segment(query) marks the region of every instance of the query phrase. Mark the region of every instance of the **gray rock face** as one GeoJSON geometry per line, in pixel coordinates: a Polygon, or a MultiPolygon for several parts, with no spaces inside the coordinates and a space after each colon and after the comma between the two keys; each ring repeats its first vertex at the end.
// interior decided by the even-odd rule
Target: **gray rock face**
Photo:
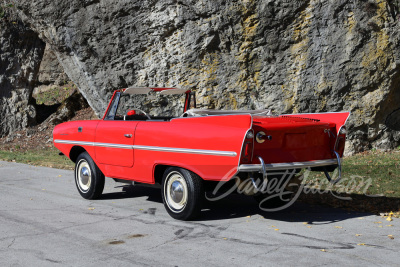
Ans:
{"type": "Polygon", "coordinates": [[[59,85],[65,84],[69,80],[67,75],[65,74],[64,70],[61,66],[56,56],[49,46],[46,46],[40,66],[38,76],[38,80],[39,84],[44,85],[48,85],[52,84],[59,85]]]}
{"type": "Polygon", "coordinates": [[[47,44],[40,65],[37,80],[37,84],[33,91],[32,97],[33,95],[34,99],[38,93],[45,92],[51,90],[63,90],[63,85],[65,85],[69,82],[69,78],[65,73],[56,56],[52,50],[51,50],[47,44]]]}
{"type": "Polygon", "coordinates": [[[16,4],[18,14],[53,50],[68,76],[78,87],[93,109],[99,114],[104,112],[112,90],[129,86],[172,86],[196,89],[202,107],[221,109],[252,109],[271,108],[277,113],[319,112],[347,110],[353,112],[347,127],[349,131],[348,153],[371,148],[389,149],[399,145],[400,71],[399,24],[397,2],[389,0],[267,0],[263,1],[183,0],[151,0],[129,1],[93,0],[21,0],[16,4]]]}
{"type": "Polygon", "coordinates": [[[36,110],[31,97],[45,45],[46,44],[39,39],[37,34],[17,21],[0,20],[0,137],[4,136],[14,131],[22,129],[35,123],[36,115],[36,110]]]}

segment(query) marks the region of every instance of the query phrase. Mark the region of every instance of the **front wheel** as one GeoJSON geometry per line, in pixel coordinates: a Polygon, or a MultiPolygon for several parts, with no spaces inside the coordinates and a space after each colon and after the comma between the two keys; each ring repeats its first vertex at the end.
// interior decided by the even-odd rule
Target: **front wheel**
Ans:
{"type": "Polygon", "coordinates": [[[87,152],[82,152],[78,157],[76,161],[75,168],[75,183],[79,193],[83,198],[88,199],[97,199],[102,193],[104,188],[105,178],[103,174],[97,166],[93,160],[87,152]]]}
{"type": "Polygon", "coordinates": [[[170,216],[176,219],[183,220],[189,220],[194,218],[200,214],[204,191],[202,179],[196,174],[185,169],[174,167],[168,167],[164,173],[162,181],[162,198],[166,209],[170,216]]]}

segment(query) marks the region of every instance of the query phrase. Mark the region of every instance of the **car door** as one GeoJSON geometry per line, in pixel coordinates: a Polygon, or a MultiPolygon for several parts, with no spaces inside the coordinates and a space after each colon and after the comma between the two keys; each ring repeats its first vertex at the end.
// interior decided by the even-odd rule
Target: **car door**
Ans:
{"type": "Polygon", "coordinates": [[[125,167],[133,167],[134,153],[133,147],[135,131],[138,121],[104,120],[98,124],[96,131],[95,144],[96,161],[102,164],[125,167]]]}

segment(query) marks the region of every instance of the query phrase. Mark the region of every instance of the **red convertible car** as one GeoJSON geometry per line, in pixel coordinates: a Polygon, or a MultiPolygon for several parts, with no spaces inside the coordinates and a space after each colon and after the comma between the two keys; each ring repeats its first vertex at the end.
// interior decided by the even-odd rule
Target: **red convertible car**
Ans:
{"type": "Polygon", "coordinates": [[[89,199],[98,198],[103,192],[105,177],[113,178],[117,181],[132,181],[149,184],[161,183],[162,198],[166,209],[173,218],[184,220],[193,218],[199,214],[204,196],[205,185],[211,181],[224,182],[238,177],[243,180],[250,179],[257,189],[256,179],[267,181],[268,173],[278,170],[298,170],[306,168],[323,171],[330,180],[329,171],[339,168],[339,176],[335,182],[340,178],[341,159],[344,150],[346,134],[345,124],[350,112],[305,114],[273,115],[267,110],[241,110],[233,111],[197,109],[194,91],[173,88],[148,88],[132,87],[115,91],[103,118],[99,120],[66,122],[56,126],[53,133],[54,145],[65,155],[75,163],[75,180],[77,188],[82,197],[89,199]]]}

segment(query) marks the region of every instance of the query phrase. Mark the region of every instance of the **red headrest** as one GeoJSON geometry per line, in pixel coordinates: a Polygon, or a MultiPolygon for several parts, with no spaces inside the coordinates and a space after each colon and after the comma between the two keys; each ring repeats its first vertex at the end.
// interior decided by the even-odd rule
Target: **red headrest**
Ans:
{"type": "Polygon", "coordinates": [[[127,112],[127,114],[128,116],[133,115],[137,114],[136,113],[136,111],[135,110],[131,110],[127,112]]]}

